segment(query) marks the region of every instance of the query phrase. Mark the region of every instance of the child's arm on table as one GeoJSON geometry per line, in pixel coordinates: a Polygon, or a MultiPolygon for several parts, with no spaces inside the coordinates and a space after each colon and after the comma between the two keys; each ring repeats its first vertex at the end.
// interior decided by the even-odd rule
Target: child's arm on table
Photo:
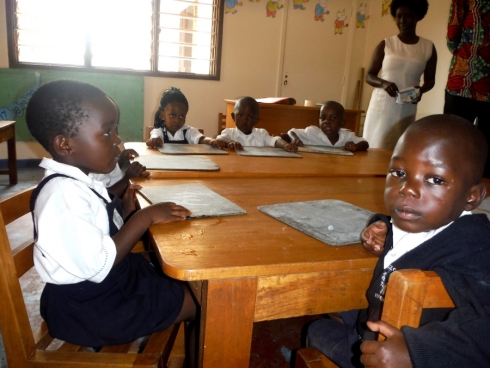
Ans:
{"type": "Polygon", "coordinates": [[[199,144],[206,144],[220,148],[222,148],[226,147],[226,143],[220,140],[211,138],[209,137],[202,136],[199,141],[199,144]]]}
{"type": "Polygon", "coordinates": [[[288,135],[290,138],[290,142],[295,145],[301,147],[305,146],[304,145],[304,144],[294,131],[289,130],[288,135]]]}
{"type": "Polygon", "coordinates": [[[146,145],[151,148],[155,148],[163,146],[163,135],[162,128],[155,128],[151,131],[150,136],[151,137],[147,140],[146,145]]]}
{"type": "Polygon", "coordinates": [[[229,149],[235,151],[244,149],[240,143],[233,140],[227,136],[225,135],[218,135],[216,139],[217,140],[225,144],[224,148],[225,147],[229,149]]]}
{"type": "Polygon", "coordinates": [[[274,146],[278,148],[281,148],[289,152],[296,152],[298,151],[298,147],[296,145],[287,142],[281,138],[280,138],[275,141],[274,146]]]}
{"type": "Polygon", "coordinates": [[[364,248],[375,255],[379,256],[383,251],[387,233],[387,224],[383,221],[380,220],[373,223],[363,230],[361,234],[361,241],[364,248]]]}
{"type": "Polygon", "coordinates": [[[368,321],[367,324],[372,331],[378,332],[386,337],[386,341],[364,341],[361,345],[361,350],[362,354],[360,359],[362,364],[367,368],[412,368],[412,364],[410,358],[407,345],[403,333],[398,329],[383,321],[374,322],[368,321]]]}
{"type": "Polygon", "coordinates": [[[364,151],[368,149],[369,147],[369,145],[367,141],[361,141],[357,143],[357,144],[352,141],[348,141],[342,148],[342,149],[353,152],[358,151],[364,151]]]}
{"type": "MultiPolygon", "coordinates": [[[[152,205],[140,210],[136,211],[112,238],[115,244],[117,254],[114,261],[113,267],[117,265],[131,250],[141,237],[151,225],[161,223],[167,223],[177,221],[184,221],[186,217],[191,215],[192,212],[181,206],[171,202],[165,202],[152,205]]],[[[134,197],[134,188],[129,190],[133,192],[128,194],[128,198],[134,197]]]]}
{"type": "MultiPolygon", "coordinates": [[[[122,198],[123,195],[129,184],[129,180],[132,178],[137,178],[139,177],[144,178],[149,176],[149,172],[146,172],[146,167],[142,165],[138,162],[132,162],[126,170],[123,178],[107,189],[111,192],[122,198]]],[[[124,149],[121,154],[118,163],[121,168],[130,162],[130,158],[131,159],[140,155],[133,149],[124,149]]]]}

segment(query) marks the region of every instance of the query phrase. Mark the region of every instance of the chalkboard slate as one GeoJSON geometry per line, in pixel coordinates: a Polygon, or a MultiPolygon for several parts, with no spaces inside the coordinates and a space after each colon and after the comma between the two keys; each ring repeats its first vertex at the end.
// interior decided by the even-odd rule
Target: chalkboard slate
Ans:
{"type": "Polygon", "coordinates": [[[263,206],[257,207],[260,211],[272,217],[329,245],[339,246],[356,243],[360,242],[360,235],[373,213],[361,208],[340,200],[319,200],[315,201],[295,202],[263,206]]]}
{"type": "Polygon", "coordinates": [[[164,144],[164,147],[158,147],[158,152],[159,150],[162,154],[179,155],[228,155],[229,153],[218,148],[207,144],[164,144]]]}
{"type": "Polygon", "coordinates": [[[270,157],[276,157],[297,158],[302,158],[302,156],[298,154],[286,151],[281,148],[269,147],[261,147],[247,146],[240,150],[236,151],[238,155],[247,156],[270,157]]]}
{"type": "Polygon", "coordinates": [[[298,152],[317,153],[331,154],[335,155],[354,156],[353,152],[347,151],[340,148],[335,147],[321,146],[310,145],[306,145],[303,147],[298,147],[298,152]]]}
{"type": "Polygon", "coordinates": [[[190,218],[215,217],[245,214],[247,212],[244,209],[201,184],[184,184],[180,185],[160,186],[145,187],[138,191],[151,203],[172,202],[183,206],[193,212],[190,218]]]}
{"type": "Polygon", "coordinates": [[[215,162],[208,158],[192,156],[169,156],[163,155],[159,156],[149,155],[136,157],[133,159],[139,162],[149,170],[181,170],[211,171],[215,171],[219,170],[219,166],[215,162]]]}

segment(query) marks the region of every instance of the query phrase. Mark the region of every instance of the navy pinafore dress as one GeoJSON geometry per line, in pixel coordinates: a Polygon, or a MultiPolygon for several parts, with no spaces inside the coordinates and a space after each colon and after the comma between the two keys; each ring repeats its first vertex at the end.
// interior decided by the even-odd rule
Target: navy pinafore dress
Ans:
{"type": "MultiPolygon", "coordinates": [[[[127,343],[157,331],[164,330],[172,324],[180,313],[184,298],[184,289],[180,282],[160,275],[146,258],[134,253],[130,253],[114,267],[103,281],[99,283],[88,281],[72,284],[61,285],[46,283],[41,297],[40,314],[46,322],[51,336],[73,344],[93,347],[127,343]]],[[[93,190],[106,204],[110,226],[110,235],[112,236],[119,230],[113,221],[114,211],[121,213],[121,201],[117,197],[109,202],[93,190]]],[[[55,177],[64,177],[77,180],[62,174],[53,174],[43,179],[33,193],[31,199],[31,211],[33,212],[36,199],[45,184],[55,177]]]]}
{"type": "Polygon", "coordinates": [[[164,145],[165,143],[174,144],[188,144],[188,142],[185,138],[185,137],[187,130],[188,129],[184,129],[183,132],[184,139],[182,140],[169,140],[166,126],[164,125],[162,128],[163,135],[164,139],[164,145]]]}

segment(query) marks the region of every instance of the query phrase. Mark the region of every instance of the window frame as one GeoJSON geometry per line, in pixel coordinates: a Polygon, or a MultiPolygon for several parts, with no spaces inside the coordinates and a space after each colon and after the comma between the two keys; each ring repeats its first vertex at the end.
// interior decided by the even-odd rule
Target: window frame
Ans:
{"type": "MultiPolygon", "coordinates": [[[[123,69],[117,69],[101,67],[71,66],[67,66],[52,64],[43,64],[19,62],[16,50],[17,40],[15,29],[15,0],[6,0],[7,36],[8,47],[9,67],[17,69],[30,69],[49,70],[72,71],[113,74],[136,75],[156,77],[209,80],[220,80],[221,70],[222,41],[223,31],[224,9],[224,0],[217,0],[217,21],[214,25],[217,37],[216,38],[215,73],[210,75],[181,72],[169,72],[157,71],[158,65],[158,56],[152,58],[151,67],[152,71],[143,71],[123,69]]],[[[160,8],[160,0],[153,0],[153,35],[156,35],[159,25],[159,17],[155,16],[160,8]]],[[[153,55],[158,55],[159,40],[152,45],[153,55]]]]}

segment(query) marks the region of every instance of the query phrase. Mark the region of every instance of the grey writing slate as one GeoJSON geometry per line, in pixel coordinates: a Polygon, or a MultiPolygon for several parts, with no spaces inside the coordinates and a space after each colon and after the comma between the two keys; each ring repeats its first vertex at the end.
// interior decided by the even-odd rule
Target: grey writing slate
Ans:
{"type": "Polygon", "coordinates": [[[302,158],[302,156],[298,154],[292,152],[288,152],[281,148],[269,147],[263,147],[247,146],[242,149],[235,152],[238,154],[244,156],[256,156],[275,157],[298,158],[302,158]]]}
{"type": "Polygon", "coordinates": [[[274,218],[327,244],[337,246],[351,244],[360,242],[360,235],[373,213],[361,208],[340,200],[315,200],[317,201],[294,202],[263,206],[257,207],[260,211],[274,218]]]}
{"type": "Polygon", "coordinates": [[[478,209],[483,210],[489,212],[490,212],[490,197],[486,197],[482,202],[478,208],[478,209]]]}
{"type": "Polygon", "coordinates": [[[298,147],[298,152],[317,153],[331,154],[336,155],[353,156],[354,154],[355,153],[336,147],[323,146],[311,145],[306,145],[303,147],[298,147]]]}
{"type": "Polygon", "coordinates": [[[185,170],[208,171],[215,171],[219,170],[219,166],[215,162],[210,159],[205,157],[189,156],[170,156],[162,155],[156,156],[154,155],[138,156],[134,160],[139,162],[149,170],[185,170]]]}
{"type": "Polygon", "coordinates": [[[158,186],[144,187],[138,191],[152,204],[163,202],[173,202],[186,208],[193,212],[190,218],[211,217],[237,215],[244,214],[247,212],[242,208],[203,185],[197,183],[187,184],[164,186],[158,186]]]}
{"type": "Polygon", "coordinates": [[[229,153],[218,148],[207,144],[164,144],[164,146],[157,149],[163,154],[178,155],[228,155],[229,153]]]}

